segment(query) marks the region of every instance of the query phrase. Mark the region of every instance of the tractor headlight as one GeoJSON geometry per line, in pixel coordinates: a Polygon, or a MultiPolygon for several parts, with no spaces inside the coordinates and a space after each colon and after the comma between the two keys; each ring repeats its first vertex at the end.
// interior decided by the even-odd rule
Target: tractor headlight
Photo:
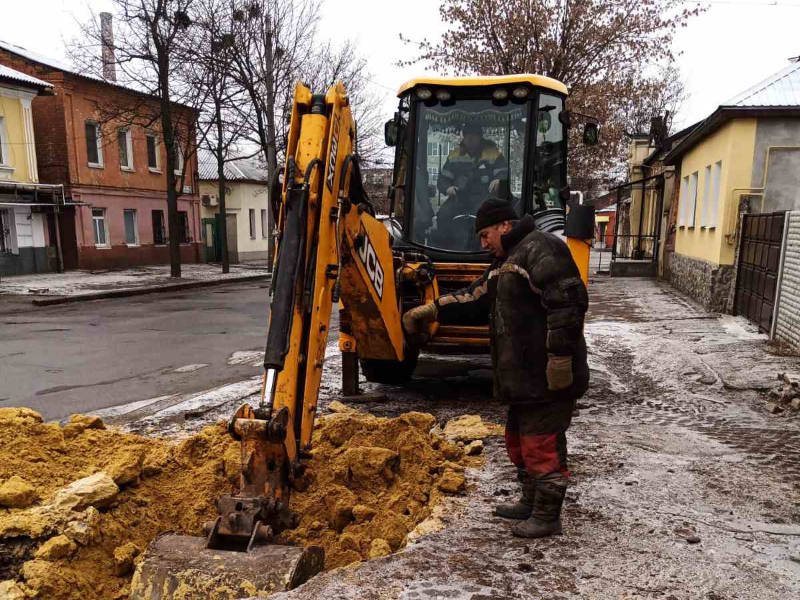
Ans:
{"type": "Polygon", "coordinates": [[[445,101],[450,100],[451,96],[450,92],[446,90],[442,89],[436,91],[436,98],[440,101],[445,101]]]}
{"type": "Polygon", "coordinates": [[[417,97],[422,100],[427,100],[431,98],[432,97],[432,93],[430,89],[425,88],[421,88],[416,91],[416,93],[417,97]]]}
{"type": "Polygon", "coordinates": [[[492,93],[492,97],[496,100],[503,100],[507,99],[509,94],[507,90],[502,88],[501,88],[494,90],[492,93]]]}
{"type": "Polygon", "coordinates": [[[518,87],[514,89],[512,93],[515,98],[522,99],[527,97],[529,92],[527,88],[523,87],[518,87]]]}

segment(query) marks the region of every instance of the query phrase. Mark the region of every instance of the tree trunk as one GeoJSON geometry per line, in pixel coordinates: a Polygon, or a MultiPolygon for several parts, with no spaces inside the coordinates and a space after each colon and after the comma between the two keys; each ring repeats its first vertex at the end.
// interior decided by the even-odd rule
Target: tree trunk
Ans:
{"type": "Polygon", "coordinates": [[[222,256],[222,272],[225,274],[229,273],[230,269],[227,232],[226,200],[226,190],[224,168],[223,145],[223,133],[221,109],[219,97],[215,98],[215,114],[217,134],[216,155],[218,170],[218,188],[220,223],[220,232],[222,256]]]}
{"type": "MultiPolygon", "coordinates": [[[[266,49],[267,71],[267,105],[266,116],[267,136],[266,153],[268,181],[271,181],[278,168],[277,163],[277,146],[275,120],[275,104],[276,100],[275,83],[273,69],[273,61],[272,44],[274,36],[271,26],[268,31],[269,40],[267,40],[266,49]]],[[[271,223],[269,227],[268,240],[268,260],[271,266],[274,259],[274,239],[273,232],[278,223],[271,223]]],[[[271,187],[268,193],[272,193],[271,187]]],[[[270,197],[269,202],[274,201],[270,197]]]]}
{"type": "Polygon", "coordinates": [[[160,102],[161,106],[161,118],[162,132],[167,154],[166,166],[167,170],[167,188],[168,230],[170,253],[171,277],[176,278],[181,278],[180,235],[179,227],[177,198],[178,200],[177,180],[175,175],[176,165],[176,142],[172,117],[169,89],[169,67],[163,59],[159,66],[159,73],[161,92],[160,102]]]}

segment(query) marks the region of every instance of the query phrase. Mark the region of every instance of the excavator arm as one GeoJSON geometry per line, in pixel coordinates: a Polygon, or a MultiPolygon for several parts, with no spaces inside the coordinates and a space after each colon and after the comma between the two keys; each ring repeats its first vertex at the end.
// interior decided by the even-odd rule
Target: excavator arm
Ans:
{"type": "Polygon", "coordinates": [[[206,539],[167,535],[157,541],[138,570],[131,589],[131,599],[176,599],[175,590],[190,588],[199,592],[191,597],[205,598],[199,591],[222,583],[234,591],[244,578],[259,589],[278,591],[299,585],[322,569],[324,562],[322,548],[297,548],[281,544],[280,532],[296,526],[298,518],[289,507],[291,488],[302,484],[305,458],[309,456],[333,305],[340,304],[347,331],[342,334],[350,354],[381,360],[403,361],[405,352],[389,231],[372,215],[372,208],[363,192],[355,144],[355,128],[347,95],[341,83],[337,83],[324,95],[315,95],[302,83],[295,87],[279,212],[276,260],[271,287],[270,321],[264,360],[265,374],[259,406],[242,405],[229,422],[228,430],[241,444],[241,475],[237,492],[217,498],[218,518],[206,524],[206,539]]]}

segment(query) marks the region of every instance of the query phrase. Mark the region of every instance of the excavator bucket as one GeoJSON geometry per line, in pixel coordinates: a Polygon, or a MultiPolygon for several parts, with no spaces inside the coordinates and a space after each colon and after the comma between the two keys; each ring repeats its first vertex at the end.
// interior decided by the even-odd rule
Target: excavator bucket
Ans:
{"type": "Polygon", "coordinates": [[[272,593],[294,589],[322,570],[324,565],[324,551],[318,547],[305,548],[274,544],[255,545],[246,552],[206,549],[206,538],[174,535],[159,537],[150,547],[135,572],[130,589],[130,600],[225,600],[265,597],[272,593]]]}

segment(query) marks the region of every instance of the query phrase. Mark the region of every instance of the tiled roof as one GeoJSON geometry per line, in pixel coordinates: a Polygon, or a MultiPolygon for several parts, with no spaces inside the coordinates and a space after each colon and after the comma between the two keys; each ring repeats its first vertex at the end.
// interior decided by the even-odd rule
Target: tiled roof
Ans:
{"type": "MultiPolygon", "coordinates": [[[[266,170],[260,166],[257,160],[253,158],[247,159],[237,159],[224,163],[224,172],[226,180],[231,181],[255,181],[268,183],[268,175],[266,170]]],[[[214,155],[207,151],[200,151],[198,155],[199,175],[199,180],[210,181],[216,181],[218,178],[218,168],[216,159],[214,155]]]]}
{"type": "Polygon", "coordinates": [[[794,62],[785,68],[726,102],[722,103],[722,107],[732,106],[741,107],[795,107],[800,106],[800,62],[794,62]]]}
{"type": "Polygon", "coordinates": [[[6,79],[40,88],[49,88],[53,87],[51,84],[5,66],[0,64],[0,79],[6,79]]]}

